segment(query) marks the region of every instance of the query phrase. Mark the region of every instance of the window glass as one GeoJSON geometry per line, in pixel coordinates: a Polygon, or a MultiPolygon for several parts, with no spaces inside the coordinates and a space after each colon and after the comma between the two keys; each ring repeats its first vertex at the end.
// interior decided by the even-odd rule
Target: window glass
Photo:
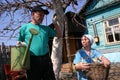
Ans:
{"type": "Polygon", "coordinates": [[[120,30],[119,26],[114,26],[113,30],[114,28],[115,39],[116,41],[120,41],[120,30]]]}
{"type": "Polygon", "coordinates": [[[109,20],[108,19],[109,26],[111,26],[119,23],[118,18],[113,19],[109,20]]]}

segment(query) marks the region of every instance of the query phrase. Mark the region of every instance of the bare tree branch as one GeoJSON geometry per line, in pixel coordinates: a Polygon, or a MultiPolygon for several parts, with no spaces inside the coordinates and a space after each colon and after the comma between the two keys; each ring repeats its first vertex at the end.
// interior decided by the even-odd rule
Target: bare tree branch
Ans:
{"type": "MultiPolygon", "coordinates": [[[[39,5],[43,7],[47,7],[49,9],[53,10],[53,2],[50,0],[0,0],[0,20],[4,21],[1,19],[6,19],[8,18],[9,20],[7,24],[6,23],[4,27],[2,27],[2,30],[0,27],[0,31],[1,35],[4,34],[11,33],[11,34],[10,35],[12,38],[16,33],[15,32],[20,28],[15,27],[17,28],[13,28],[16,26],[21,26],[21,24],[30,21],[26,19],[30,19],[30,12],[33,6],[39,5]],[[21,14],[21,19],[20,17],[17,21],[16,15],[17,17],[16,13],[19,13],[20,16],[21,14]],[[6,33],[4,32],[7,31],[6,33]],[[10,32],[14,32],[12,33],[10,32]],[[19,12],[20,10],[20,13],[19,12]],[[5,16],[2,16],[3,15],[5,16]]],[[[65,13],[66,8],[69,6],[71,5],[69,4],[77,5],[77,0],[59,0],[61,1],[61,5],[65,13]]]]}

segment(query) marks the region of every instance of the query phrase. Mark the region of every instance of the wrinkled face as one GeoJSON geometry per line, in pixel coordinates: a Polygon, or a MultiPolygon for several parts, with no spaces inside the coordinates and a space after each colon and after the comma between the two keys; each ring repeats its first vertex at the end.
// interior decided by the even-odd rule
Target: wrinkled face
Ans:
{"type": "Polygon", "coordinates": [[[44,11],[36,11],[38,12],[33,12],[32,15],[32,19],[33,19],[35,23],[39,24],[40,22],[41,24],[44,18],[44,11]]]}
{"type": "Polygon", "coordinates": [[[90,41],[87,37],[83,36],[81,39],[82,46],[85,47],[91,46],[90,41]]]}

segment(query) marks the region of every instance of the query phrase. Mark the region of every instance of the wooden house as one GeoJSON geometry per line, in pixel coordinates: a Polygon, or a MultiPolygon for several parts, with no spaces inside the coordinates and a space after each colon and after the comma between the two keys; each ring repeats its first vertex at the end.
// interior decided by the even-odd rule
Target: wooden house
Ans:
{"type": "MultiPolygon", "coordinates": [[[[81,37],[84,33],[86,29],[86,28],[83,24],[83,19],[79,17],[76,13],[70,11],[66,13],[67,21],[68,25],[66,26],[68,26],[68,30],[66,31],[68,31],[67,35],[69,36],[65,36],[66,33],[64,28],[63,41],[63,53],[62,62],[64,63],[68,62],[68,53],[66,43],[66,37],[67,37],[69,42],[68,42],[70,50],[70,54],[71,60],[72,61],[74,57],[74,53],[75,54],[77,50],[81,48],[81,43],[80,39],[81,37]]],[[[52,44],[53,38],[50,38],[49,43],[49,47],[51,53],[52,50],[52,44]]],[[[52,26],[54,25],[50,24],[49,27],[54,28],[52,26]]]]}
{"type": "Polygon", "coordinates": [[[109,74],[109,80],[119,80],[120,72],[120,0],[87,0],[86,4],[83,7],[80,11],[79,13],[79,17],[80,17],[84,18],[84,24],[86,27],[86,29],[85,33],[87,33],[93,36],[94,37],[94,41],[95,41],[93,45],[92,44],[92,48],[94,48],[98,50],[111,61],[111,68],[109,74]]]}
{"type": "MultiPolygon", "coordinates": [[[[77,49],[81,47],[76,45],[80,45],[80,39],[83,34],[89,34],[93,36],[95,41],[93,45],[92,44],[92,48],[94,48],[98,50],[111,61],[111,64],[109,72],[108,80],[119,80],[120,78],[120,0],[86,0],[86,2],[84,6],[82,8],[77,15],[78,15],[80,20],[83,20],[79,22],[84,25],[86,30],[81,31],[82,30],[82,26],[80,25],[78,26],[80,31],[77,34],[77,32],[69,33],[70,43],[69,41],[70,46],[71,56],[71,58],[73,54],[74,55],[77,49]],[[78,41],[79,43],[76,42],[78,41]]],[[[72,30],[75,30],[70,28],[70,27],[72,27],[68,25],[68,28],[72,30]]],[[[72,26],[73,28],[77,28],[73,25],[72,26]]],[[[63,53],[64,55],[66,54],[64,53],[63,53]]],[[[66,49],[65,47],[64,50],[66,49]]],[[[98,80],[100,80],[99,78],[98,80]]]]}
{"type": "MultiPolygon", "coordinates": [[[[76,14],[73,12],[67,12],[66,14],[68,21],[68,35],[70,51],[71,56],[72,60],[73,60],[75,52],[79,49],[81,48],[81,44],[80,39],[83,34],[87,33],[93,36],[95,40],[95,42],[92,46],[92,47],[97,49],[107,57],[112,61],[110,62],[119,62],[120,60],[120,0],[86,0],[86,2],[85,4],[79,12],[80,13],[76,14]],[[110,56],[115,56],[111,58],[110,56]]],[[[67,38],[64,35],[63,40],[63,58],[63,62],[67,62],[68,61],[66,45],[65,39],[67,38]]]]}
{"type": "Polygon", "coordinates": [[[79,13],[79,17],[80,16],[84,17],[85,27],[86,25],[87,29],[85,33],[91,34],[94,38],[95,42],[92,47],[97,49],[107,57],[109,58],[111,62],[120,62],[120,0],[87,0],[86,4],[85,5],[79,13]]]}

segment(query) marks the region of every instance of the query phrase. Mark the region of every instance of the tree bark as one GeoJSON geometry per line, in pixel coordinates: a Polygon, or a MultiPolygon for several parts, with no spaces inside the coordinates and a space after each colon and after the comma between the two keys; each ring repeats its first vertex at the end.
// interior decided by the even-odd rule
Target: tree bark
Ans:
{"type": "MultiPolygon", "coordinates": [[[[52,52],[51,57],[53,64],[53,69],[55,74],[56,80],[59,80],[59,73],[61,68],[62,58],[62,48],[63,44],[62,46],[63,41],[62,43],[62,38],[60,38],[54,37],[53,41],[52,52]]],[[[62,8],[60,0],[52,0],[53,4],[53,8],[55,12],[56,16],[55,20],[53,21],[57,21],[56,22],[61,29],[62,36],[63,36],[64,24],[64,20],[65,22],[64,17],[64,12],[62,8]]]]}
{"type": "MultiPolygon", "coordinates": [[[[69,43],[68,34],[68,33],[67,18],[65,17],[61,2],[59,1],[61,0],[52,0],[53,4],[53,8],[55,12],[56,16],[56,20],[54,21],[57,21],[58,24],[61,29],[62,33],[62,37],[63,35],[64,27],[65,25],[65,32],[66,40],[67,54],[69,63],[71,64],[70,67],[71,71],[72,70],[72,66],[71,65],[72,65],[70,53],[69,43]]],[[[56,38],[56,36],[53,40],[52,52],[51,57],[53,63],[53,67],[56,79],[57,80],[59,80],[59,73],[61,68],[62,58],[62,48],[63,44],[62,46],[63,41],[62,43],[63,40],[60,38],[56,38]]]]}

